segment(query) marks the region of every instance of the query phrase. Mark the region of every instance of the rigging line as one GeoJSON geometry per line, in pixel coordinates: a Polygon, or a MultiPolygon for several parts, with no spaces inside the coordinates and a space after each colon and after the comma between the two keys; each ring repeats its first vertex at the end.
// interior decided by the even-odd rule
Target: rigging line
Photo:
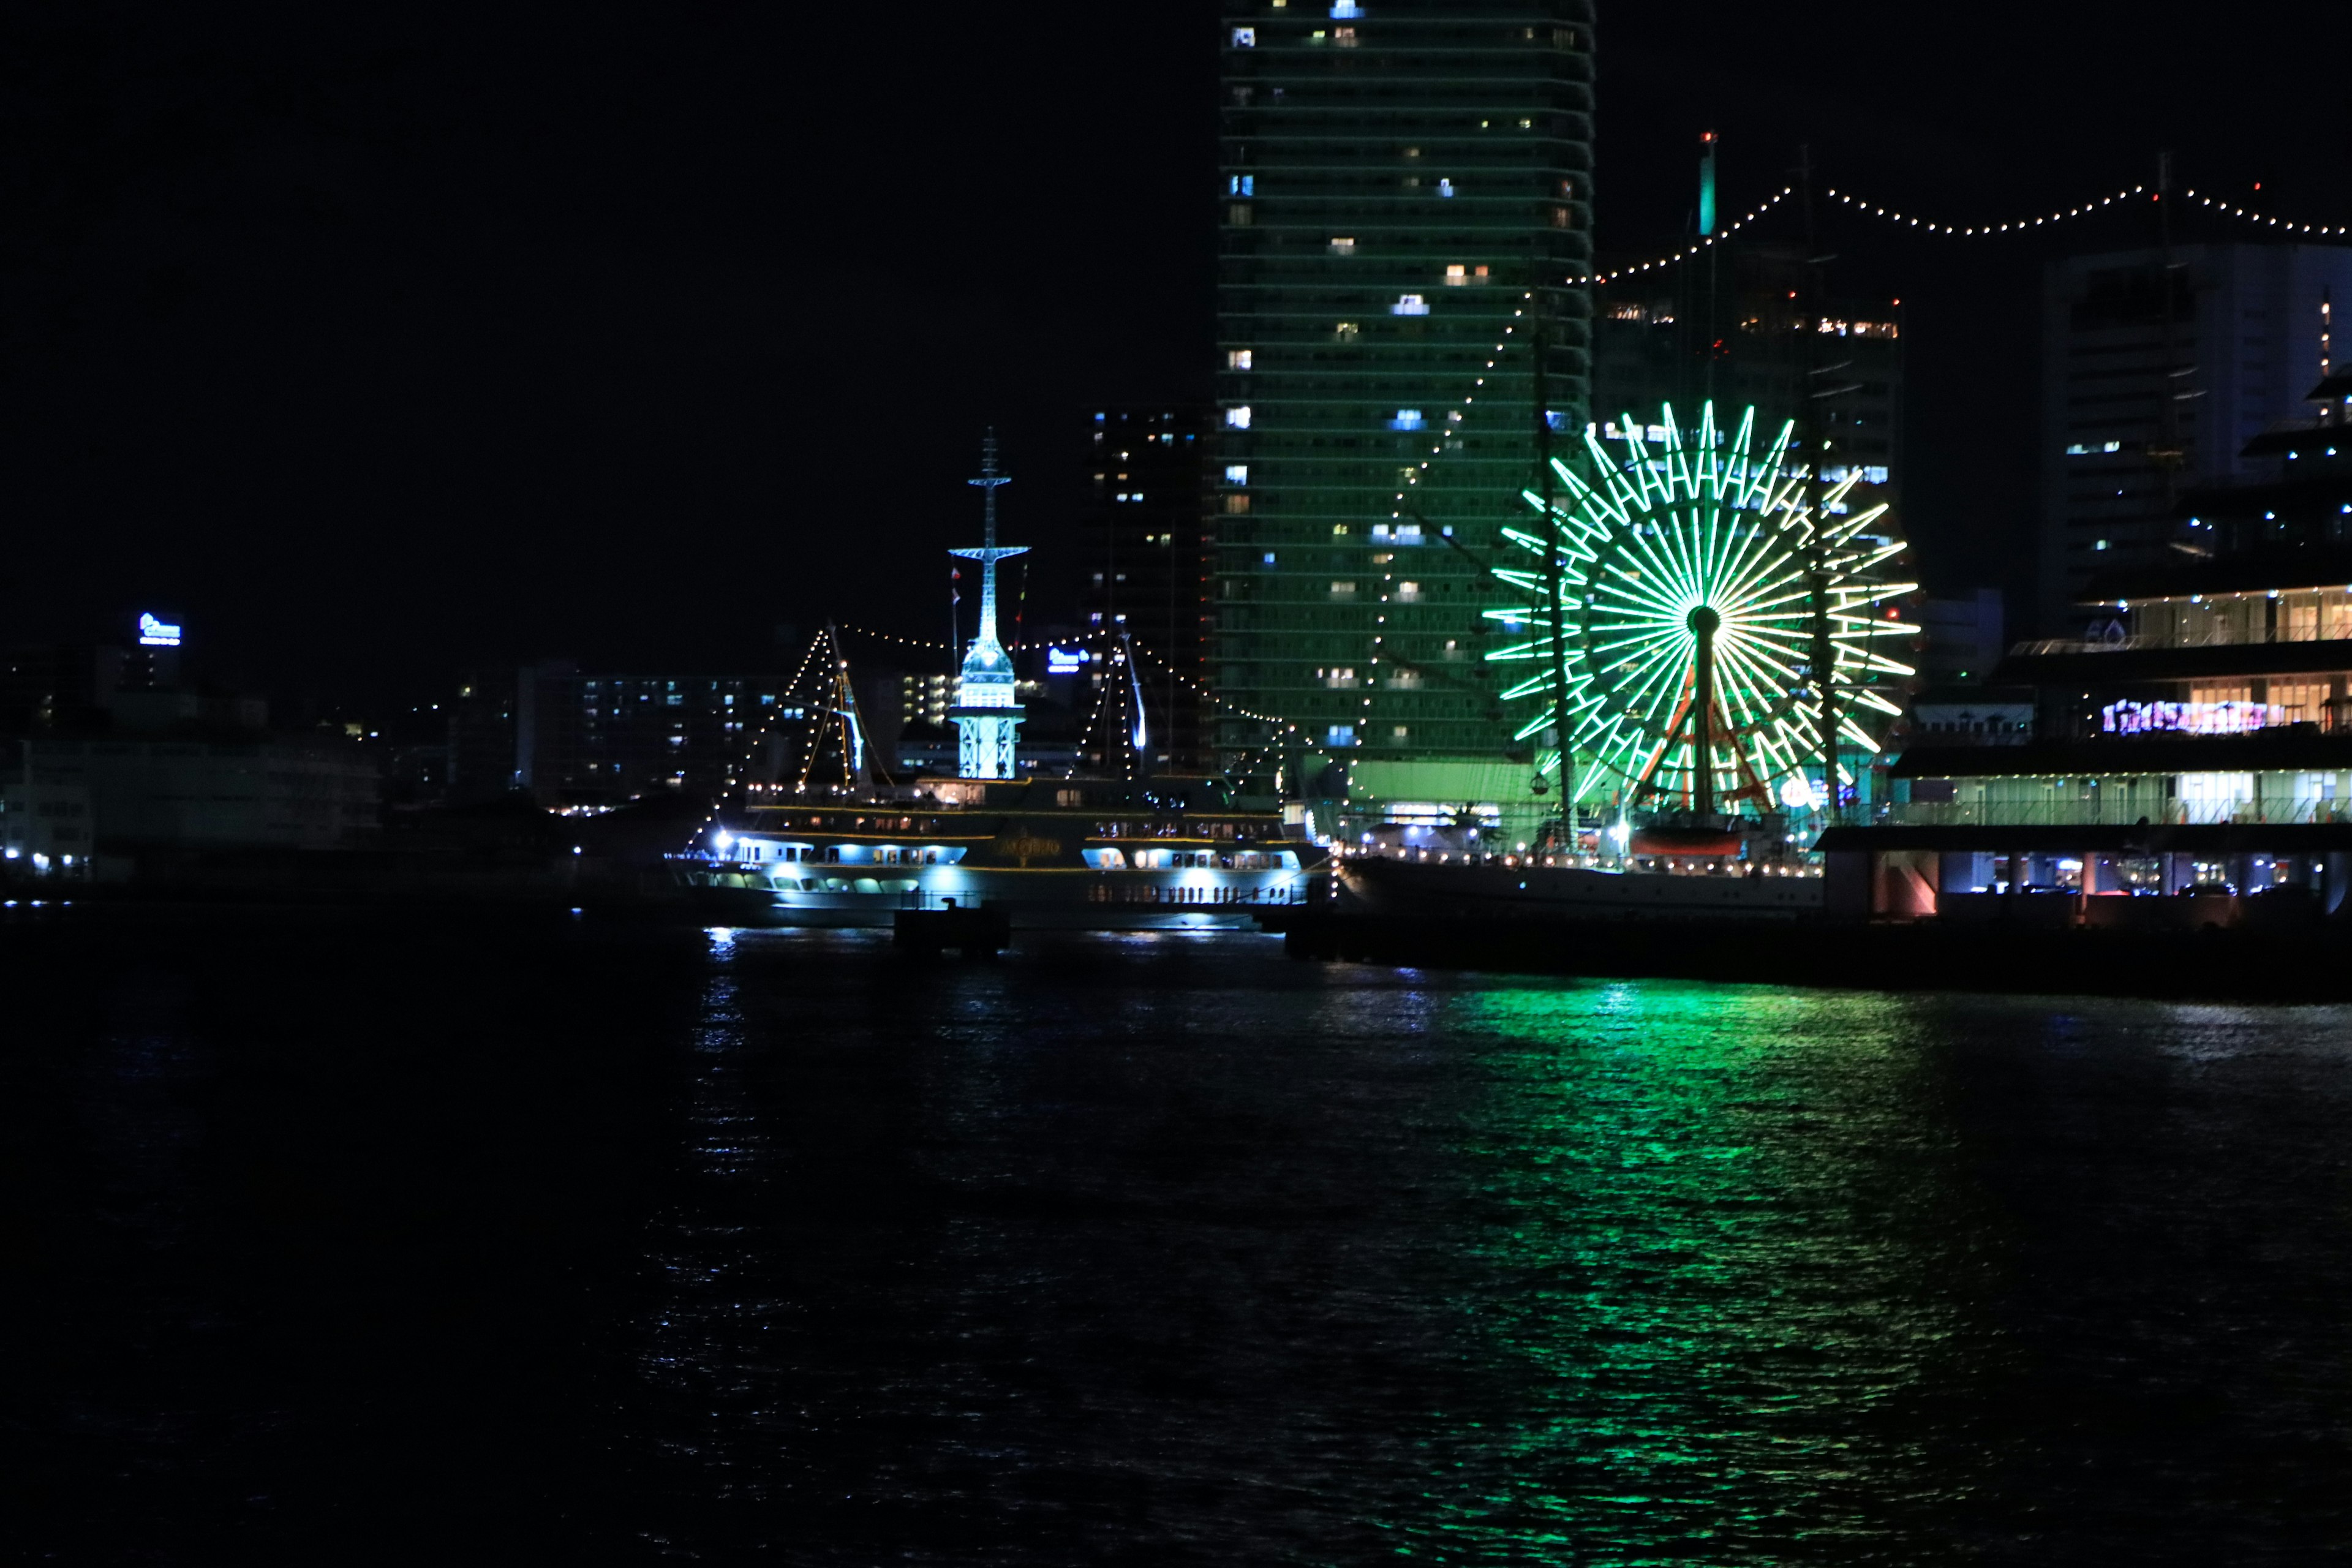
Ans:
{"type": "Polygon", "coordinates": [[[2315,225],[2263,214],[2185,187],[2182,193],[2183,199],[2195,201],[2206,207],[2225,213],[2240,219],[2297,233],[2319,236],[2337,236],[2352,234],[2352,225],[2315,225]]]}
{"type": "Polygon", "coordinates": [[[1562,279],[1563,286],[1573,287],[1592,284],[1605,284],[1625,277],[1673,266],[1699,256],[1768,214],[1794,193],[1794,186],[1786,186],[1717,233],[1689,246],[1641,263],[1631,264],[1606,271],[1570,276],[1562,279]]]}
{"type": "MultiPolygon", "coordinates": [[[[1127,634],[1129,642],[1134,650],[1150,658],[1156,666],[1182,683],[1195,694],[1221,706],[1240,716],[1257,721],[1296,728],[1290,721],[1276,716],[1259,713],[1241,707],[1200,686],[1188,675],[1174,667],[1144,642],[1131,634],[1127,634]]],[[[1113,635],[1106,631],[1084,633],[1078,640],[1113,635]]]]}
{"type": "Polygon", "coordinates": [[[851,634],[900,644],[908,647],[929,650],[954,651],[951,645],[933,640],[909,637],[874,630],[853,625],[844,624],[840,629],[851,634]]]}
{"type": "Polygon", "coordinates": [[[1823,194],[1843,205],[1897,225],[1941,236],[1977,237],[2020,232],[2085,217],[2147,192],[2145,184],[2135,184],[2095,199],[2039,216],[1995,224],[1954,225],[1890,208],[1849,193],[1828,187],[1823,194]]]}
{"type": "Polygon", "coordinates": [[[820,628],[813,637],[793,679],[782,691],[776,707],[738,758],[727,763],[719,797],[701,823],[686,841],[681,850],[691,847],[718,817],[724,807],[726,797],[735,787],[739,770],[747,763],[782,715],[783,699],[790,699],[797,689],[817,651],[827,641],[828,628],[820,628]]]}

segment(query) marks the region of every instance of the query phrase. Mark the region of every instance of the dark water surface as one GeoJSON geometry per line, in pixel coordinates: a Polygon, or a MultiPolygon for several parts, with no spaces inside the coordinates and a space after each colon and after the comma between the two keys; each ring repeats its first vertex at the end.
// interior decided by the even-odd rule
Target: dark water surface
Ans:
{"type": "Polygon", "coordinates": [[[1549,982],[1290,964],[1265,937],[1063,938],[988,964],[902,963],[877,934],[467,930],[320,917],[16,911],[0,921],[6,1344],[5,1546],[27,1560],[105,1563],[765,1561],[817,1563],[2302,1563],[2342,1559],[2352,1530],[2352,1011],[1549,982]]]}

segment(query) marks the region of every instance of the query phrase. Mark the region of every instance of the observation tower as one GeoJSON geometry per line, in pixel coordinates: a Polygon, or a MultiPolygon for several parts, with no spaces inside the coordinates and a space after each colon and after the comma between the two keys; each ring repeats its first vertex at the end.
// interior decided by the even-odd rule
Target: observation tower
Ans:
{"type": "Polygon", "coordinates": [[[965,778],[1004,779],[1013,778],[1017,729],[1024,715],[1018,702],[1016,673],[1011,658],[998,638],[996,563],[1026,552],[1026,548],[997,545],[996,489],[1011,479],[997,472],[997,444],[992,429],[984,437],[982,474],[968,482],[984,490],[984,542],[982,547],[952,549],[950,554],[982,563],[982,589],[979,627],[961,664],[955,705],[948,711],[959,732],[959,775],[965,778]]]}

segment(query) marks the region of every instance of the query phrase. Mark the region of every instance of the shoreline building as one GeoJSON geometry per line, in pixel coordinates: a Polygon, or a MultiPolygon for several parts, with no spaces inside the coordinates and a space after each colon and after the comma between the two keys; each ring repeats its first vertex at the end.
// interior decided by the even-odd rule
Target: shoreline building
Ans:
{"type": "Polygon", "coordinates": [[[1822,838],[1833,900],[1879,918],[2018,921],[2157,929],[2312,919],[2342,911],[2352,890],[2352,376],[2334,374],[2308,391],[2315,416],[2275,425],[2237,448],[2254,482],[2185,490],[2179,505],[2212,553],[2183,554],[2092,581],[2075,607],[2083,635],[2018,645],[1995,671],[1986,711],[2015,689],[2032,703],[2032,734],[2020,741],[2013,722],[1994,722],[1971,734],[1927,731],[1895,765],[1895,800],[1878,826],[1832,828],[1822,838]]]}
{"type": "Polygon", "coordinates": [[[1027,547],[1001,547],[997,544],[996,490],[1011,479],[996,470],[997,446],[992,431],[984,438],[982,474],[968,482],[982,489],[984,500],[984,541],[982,546],[952,549],[949,553],[982,563],[982,591],[979,626],[961,664],[957,688],[957,702],[948,712],[958,731],[958,773],[963,778],[1010,779],[1017,774],[1016,733],[1025,712],[1020,705],[1017,676],[1011,657],[999,640],[997,626],[997,563],[1026,552],[1027,547]]]}
{"type": "Polygon", "coordinates": [[[1226,0],[1221,10],[1217,455],[1207,526],[1213,565],[1209,659],[1214,691],[1234,708],[1282,720],[1295,731],[1225,710],[1217,721],[1217,752],[1230,762],[1272,744],[1294,752],[1307,778],[1350,779],[1388,799],[1492,799],[1497,787],[1525,793],[1528,749],[1512,743],[1486,651],[1494,592],[1485,569],[1536,473],[1538,428],[1532,345],[1542,338],[1545,416],[1572,455],[1589,416],[1590,294],[1563,281],[1591,271],[1594,17],[1592,0],[1392,0],[1371,4],[1226,0]]]}
{"type": "Polygon", "coordinates": [[[777,740],[779,722],[797,729],[806,715],[790,696],[788,677],[627,675],[582,671],[572,659],[550,659],[466,674],[446,710],[447,794],[453,801],[479,802],[522,792],[548,804],[614,805],[664,794],[715,795],[751,762],[746,752],[763,732],[777,740]]]}
{"type": "Polygon", "coordinates": [[[378,758],[360,745],[356,730],[272,730],[265,700],[209,689],[182,678],[183,626],[142,613],[131,640],[23,650],[0,659],[0,883],[33,877],[122,880],[159,874],[205,858],[352,847],[376,834],[383,790],[378,758]]]}
{"type": "Polygon", "coordinates": [[[2044,277],[2039,598],[2035,616],[2042,637],[2063,637],[2093,580],[2162,568],[2214,553],[2214,542],[2179,510],[2180,497],[2189,490],[2243,482],[2256,472],[2247,444],[2271,424],[2294,416],[2307,390],[2326,374],[2325,342],[2336,303],[2352,300],[2352,247],[2240,243],[2188,245],[2082,256],[2052,262],[2044,277]]]}

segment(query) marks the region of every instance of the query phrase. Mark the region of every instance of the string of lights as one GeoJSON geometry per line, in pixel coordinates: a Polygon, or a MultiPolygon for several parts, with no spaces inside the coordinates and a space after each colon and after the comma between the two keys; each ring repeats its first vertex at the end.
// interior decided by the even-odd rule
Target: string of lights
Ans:
{"type": "MultiPolygon", "coordinates": [[[[1171,676],[1196,695],[1241,717],[1282,727],[1285,731],[1296,731],[1296,726],[1282,718],[1245,709],[1201,686],[1183,671],[1171,666],[1147,645],[1130,635],[1129,641],[1136,651],[1150,660],[1160,670],[1171,676]]],[[[1088,636],[1100,636],[1105,634],[1096,633],[1088,636]]]]}
{"type": "Polygon", "coordinates": [[[898,644],[907,647],[934,651],[954,651],[950,645],[934,640],[916,638],[881,632],[853,625],[844,624],[841,630],[858,636],[898,644]]]}
{"type": "MultiPolygon", "coordinates": [[[[1114,681],[1107,677],[1098,685],[1097,706],[1079,742],[1079,752],[1084,752],[1093,742],[1097,730],[1101,727],[1109,710],[1114,681]]],[[[1132,781],[1137,758],[1132,724],[1120,726],[1121,764],[1126,777],[1132,781]]],[[[1104,762],[1108,764],[1110,749],[1107,740],[1103,746],[1104,762]]],[[[1086,637],[1099,637],[1107,634],[1094,633],[1086,637]]]]}
{"type": "MultiPolygon", "coordinates": [[[[782,714],[786,702],[780,700],[775,712],[772,712],[738,759],[730,762],[724,773],[722,786],[707,815],[682,847],[682,851],[692,847],[718,819],[735,789],[741,767],[755,754],[782,714]]],[[[797,693],[819,650],[831,643],[830,628],[824,628],[814,637],[795,673],[780,696],[787,700],[797,693]]],[[[802,783],[804,788],[806,773],[804,768],[802,783]]]]}
{"type": "Polygon", "coordinates": [[[2315,225],[2263,214],[2220,198],[2199,193],[2192,189],[2183,189],[2183,200],[2193,200],[2205,207],[2225,213],[2233,217],[2296,233],[2325,237],[2352,234],[2352,225],[2315,225]]]}
{"type": "Polygon", "coordinates": [[[2147,193],[2145,184],[2136,184],[2094,200],[2037,216],[2001,223],[1968,226],[1946,223],[1884,206],[1848,192],[1828,187],[1824,194],[1841,204],[1897,225],[1937,235],[1973,237],[2015,233],[2088,216],[2147,193]]]}
{"type": "Polygon", "coordinates": [[[804,793],[820,750],[817,742],[827,721],[838,717],[842,726],[841,760],[844,786],[854,786],[856,780],[852,759],[855,744],[850,731],[854,695],[848,691],[846,654],[835,643],[830,663],[833,690],[829,695],[827,711],[806,749],[795,793],[804,793]]]}
{"type": "Polygon", "coordinates": [[[1638,263],[1621,267],[1608,271],[1570,276],[1562,281],[1569,286],[1604,284],[1627,277],[1675,265],[1699,256],[1759,220],[1795,193],[1793,186],[1785,186],[1753,209],[1715,233],[1677,250],[1638,263]]]}
{"type": "MultiPolygon", "coordinates": [[[[2145,184],[2136,184],[2090,201],[2047,214],[2008,222],[1970,226],[1951,225],[1892,209],[1832,186],[1824,193],[1843,205],[1895,224],[1939,235],[1979,237],[2017,232],[2087,216],[2147,192],[2145,184]]],[[[1563,280],[1568,285],[1601,284],[1691,260],[1765,216],[1796,193],[1794,186],[1785,186],[1716,234],[1646,261],[1600,272],[1571,276],[1563,280]]],[[[1513,324],[1505,328],[1502,340],[1493,344],[1483,372],[1494,371],[1534,292],[1524,293],[1513,324]]],[[[2240,216],[2313,233],[2341,233],[2352,230],[2287,224],[2206,198],[2198,198],[2240,216]]],[[[1393,497],[1391,521],[1400,520],[1405,496],[1433,464],[1423,459],[1412,469],[1393,497]]],[[[1482,373],[1461,400],[1460,409],[1448,416],[1446,435],[1454,433],[1486,379],[1482,373]]],[[[1443,454],[1444,437],[1430,449],[1432,459],[1443,454]]]]}
{"type": "MultiPolygon", "coordinates": [[[[1486,375],[1475,376],[1472,388],[1461,400],[1461,408],[1448,415],[1439,441],[1430,448],[1430,458],[1422,459],[1415,468],[1409,470],[1402,485],[1392,498],[1391,521],[1401,519],[1406,493],[1418,484],[1422,474],[1430,468],[1432,460],[1442,454],[1445,438],[1456,433],[1457,427],[1465,421],[1477,390],[1486,384],[1486,375]]],[[[1491,356],[1483,368],[1488,373],[1494,370],[1524,314],[1527,304],[1533,300],[1533,290],[1522,293],[1520,306],[1513,310],[1513,322],[1504,328],[1502,336],[1489,350],[1491,356]]]]}

